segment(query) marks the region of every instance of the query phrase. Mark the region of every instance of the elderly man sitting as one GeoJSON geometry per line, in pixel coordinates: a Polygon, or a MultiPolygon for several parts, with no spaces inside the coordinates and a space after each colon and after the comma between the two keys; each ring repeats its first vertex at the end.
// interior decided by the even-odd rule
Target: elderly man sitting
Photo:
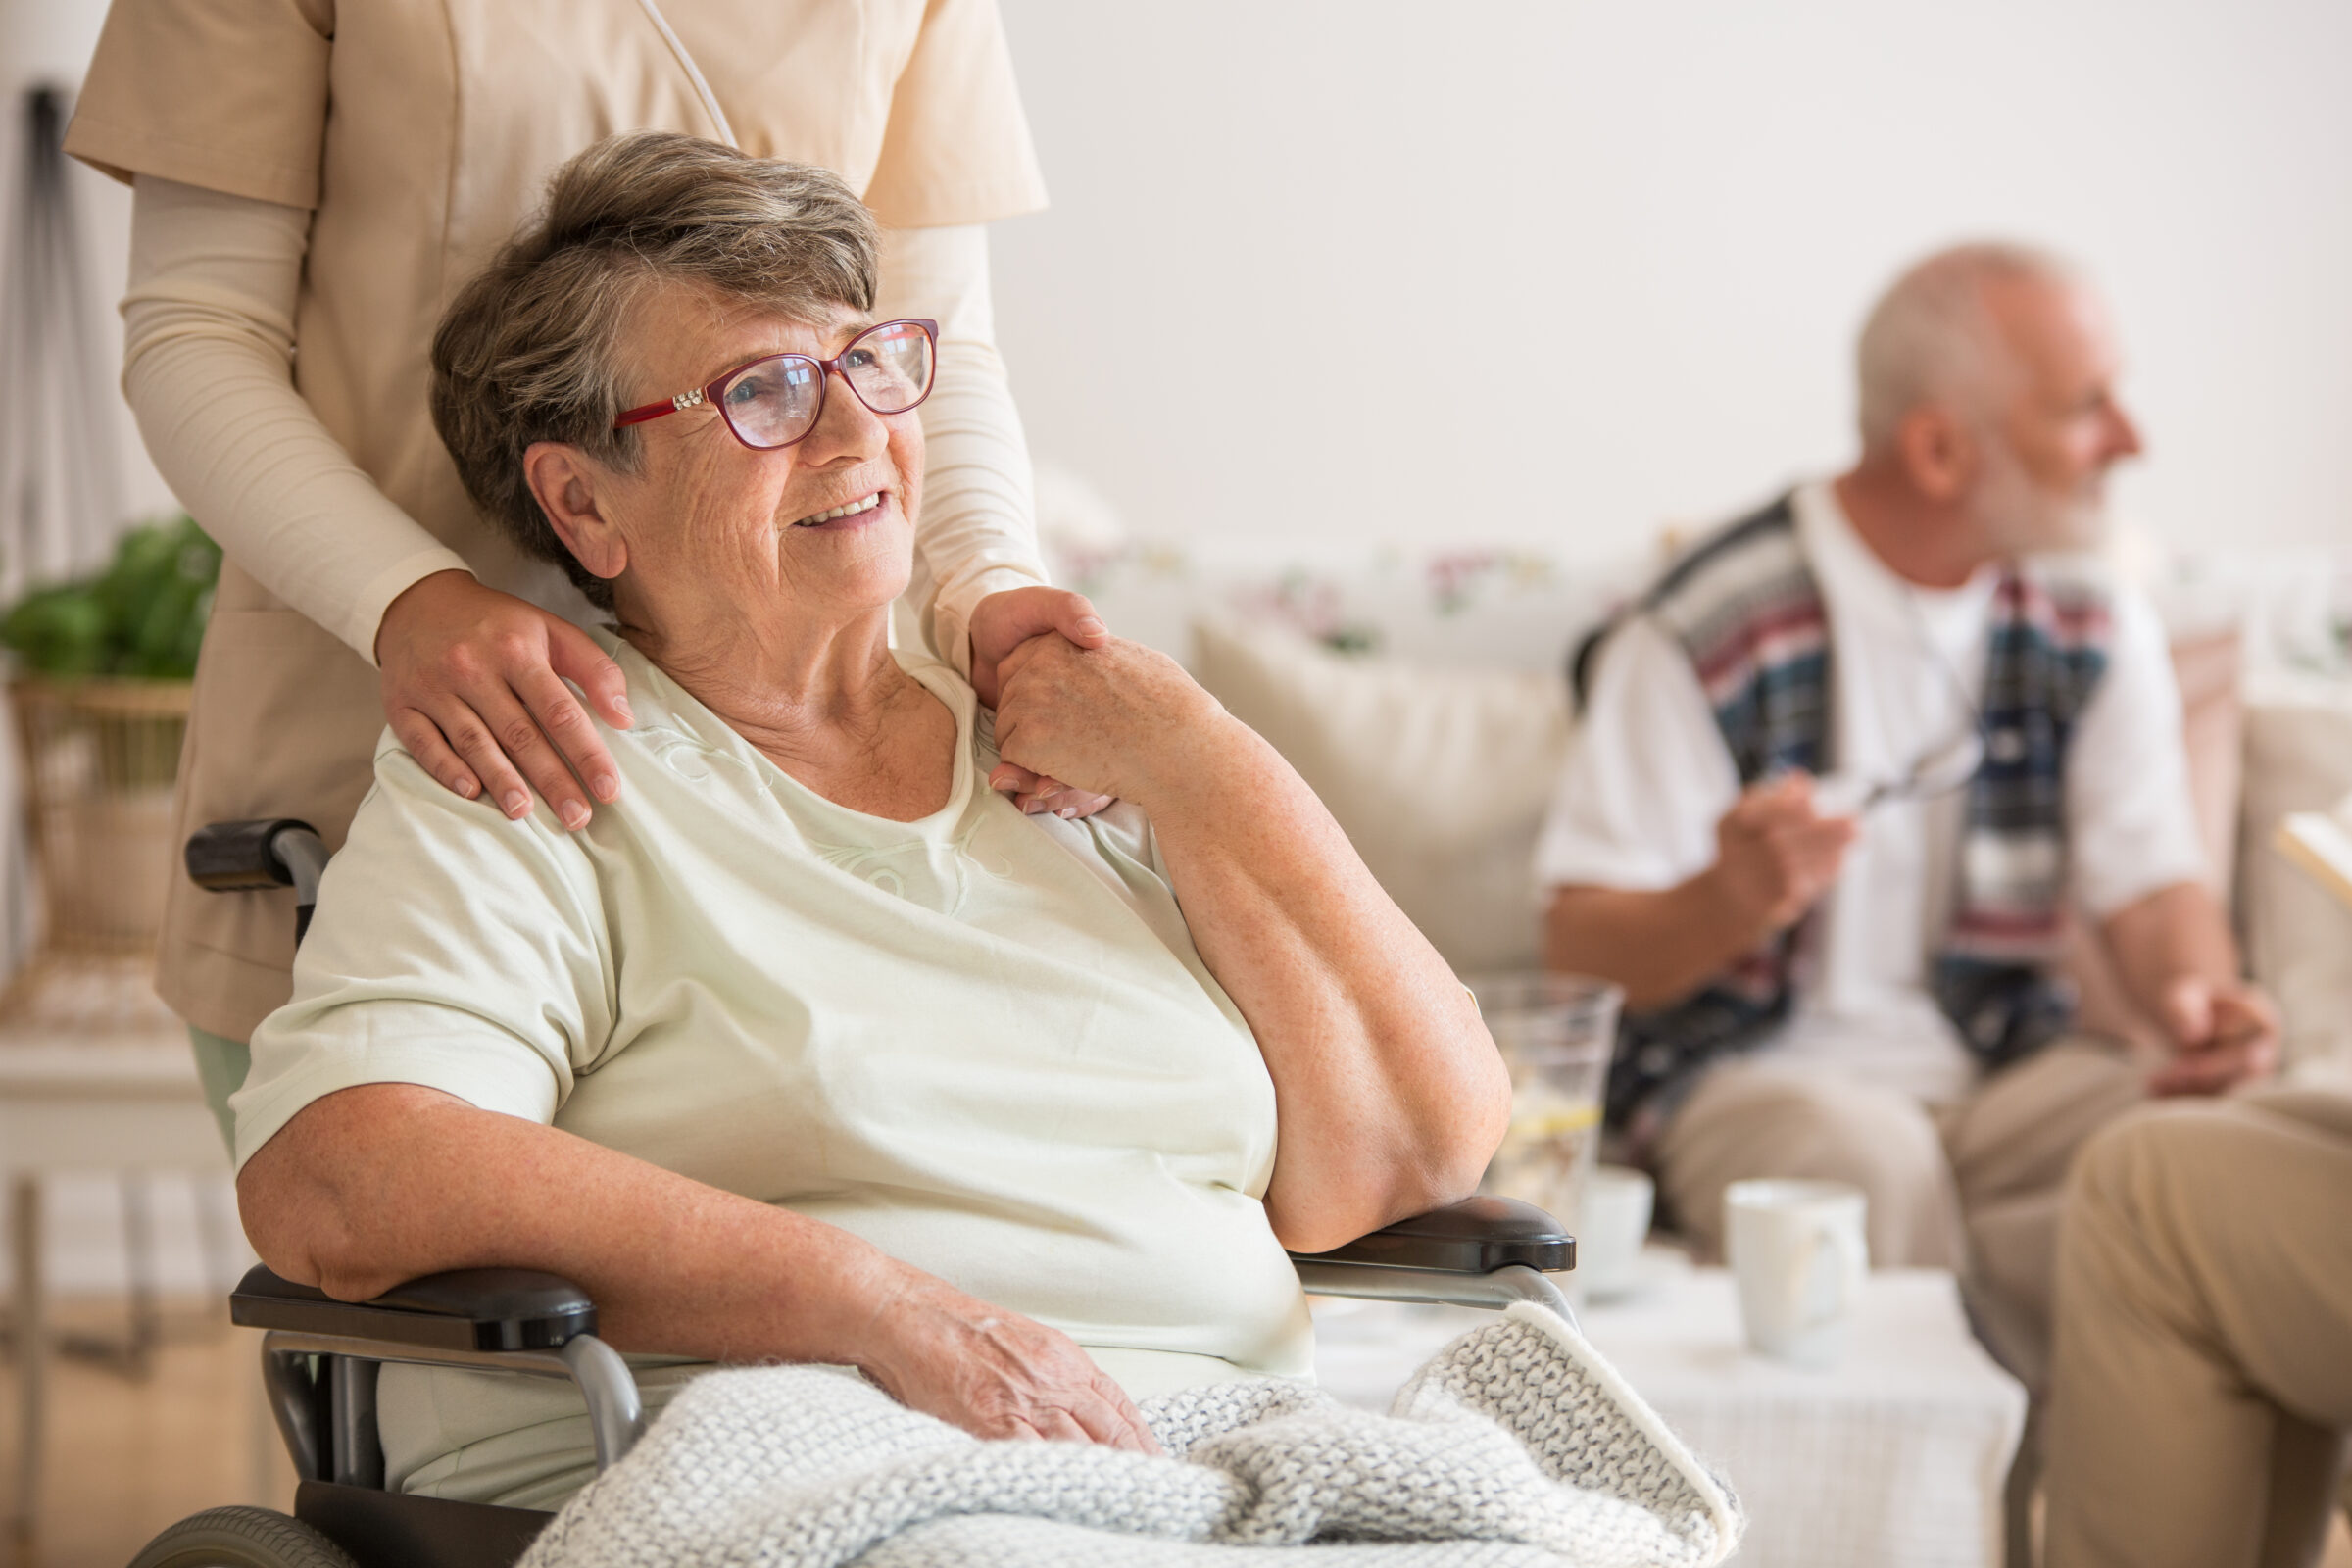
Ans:
{"type": "Polygon", "coordinates": [[[2019,247],[1975,244],[1929,258],[1896,281],[1871,314],[1859,342],[1860,461],[1703,541],[1578,665],[1587,710],[1539,849],[1549,963],[1622,981],[1632,1009],[1609,1087],[1611,1118],[1653,1161],[1680,1224],[1713,1247],[1728,1182],[1757,1176],[1839,1178],[1865,1187],[1877,1262],[1966,1267],[1972,1307],[1990,1345],[2031,1384],[2042,1378],[2058,1189],[2077,1144],[2143,1094],[2214,1093],[2264,1067],[2275,1046],[2272,1007],[2244,983],[2226,921],[2203,886],[2166,642],[2148,605],[2081,554],[2099,541],[2107,471],[2141,445],[2115,393],[2116,346],[2098,296],[2059,260],[2019,247]],[[2050,974],[2070,898],[2095,920],[2137,1002],[2171,1030],[2176,1054],[2152,1076],[2070,1028],[2068,1000],[2050,974]]]}
{"type": "MultiPolygon", "coordinates": [[[[873,321],[876,229],[833,175],[665,134],[609,141],[560,173],[545,214],[456,298],[434,347],[436,419],[476,503],[612,612],[635,727],[606,736],[626,788],[579,833],[458,798],[389,737],[299,958],[294,999],[255,1036],[253,1076],[235,1101],[240,1203],[254,1245],[276,1271],[353,1299],[433,1271],[496,1263],[560,1272],[593,1292],[608,1339],[637,1353],[650,1406],[708,1361],[793,1360],[859,1368],[904,1402],[985,1436],[1042,1436],[1152,1448],[1135,1397],[1248,1372],[1307,1373],[1308,1317],[1285,1249],[1315,1251],[1469,1193],[1503,1129],[1509,1087],[1469,996],[1378,886],[1298,776],[1165,659],[1137,646],[1031,642],[1010,661],[995,726],[955,672],[889,648],[888,611],[908,580],[933,344],[930,322],[873,321]],[[988,785],[1001,752],[1019,766],[1120,799],[1091,821],[1027,815],[988,785]]],[[[386,1367],[378,1401],[392,1485],[466,1499],[547,1507],[590,1473],[586,1426],[569,1392],[467,1373],[386,1367]]]]}

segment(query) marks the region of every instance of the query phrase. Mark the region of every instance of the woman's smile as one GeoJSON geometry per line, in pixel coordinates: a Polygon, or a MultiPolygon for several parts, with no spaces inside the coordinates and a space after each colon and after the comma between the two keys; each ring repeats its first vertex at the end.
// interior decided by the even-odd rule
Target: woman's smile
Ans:
{"type": "Polygon", "coordinates": [[[884,503],[890,498],[887,490],[877,490],[801,518],[791,525],[797,528],[819,528],[834,531],[847,531],[861,528],[883,518],[884,503]]]}

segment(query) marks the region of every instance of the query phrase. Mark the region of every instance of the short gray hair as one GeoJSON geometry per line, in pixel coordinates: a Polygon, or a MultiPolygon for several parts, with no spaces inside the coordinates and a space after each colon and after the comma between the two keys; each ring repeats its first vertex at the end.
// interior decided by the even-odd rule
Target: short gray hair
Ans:
{"type": "Polygon", "coordinates": [[[1906,414],[1929,400],[1983,394],[2003,351],[1998,327],[1984,298],[1988,285],[2017,279],[2073,285],[2082,277],[2072,263],[2045,249],[2010,242],[1976,242],[1952,247],[1925,258],[1904,271],[1877,301],[1862,329],[1856,351],[1859,431],[1865,453],[1885,451],[1906,414]]]}
{"type": "Polygon", "coordinates": [[[642,449],[635,431],[612,428],[628,391],[622,344],[624,322],[650,286],[686,281],[798,321],[821,322],[838,310],[871,311],[877,286],[879,235],[874,219],[838,176],[821,168],[755,158],[709,141],[665,131],[613,136],[569,160],[553,177],[544,206],[448,307],[432,344],[431,409],[435,424],[473,502],[529,554],[561,564],[595,605],[612,609],[612,585],[588,572],[564,545],[532,496],[523,471],[523,454],[536,441],[570,443],[621,471],[633,470],[642,449]]]}

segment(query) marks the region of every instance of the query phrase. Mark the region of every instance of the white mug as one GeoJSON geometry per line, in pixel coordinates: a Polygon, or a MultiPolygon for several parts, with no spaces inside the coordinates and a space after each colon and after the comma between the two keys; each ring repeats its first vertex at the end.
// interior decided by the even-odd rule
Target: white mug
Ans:
{"type": "Polygon", "coordinates": [[[1735,1275],[1748,1343],[1759,1352],[1809,1367],[1829,1367],[1839,1359],[1867,1274],[1866,1195],[1856,1187],[1835,1182],[1767,1179],[1735,1182],[1725,1192],[1725,1221],[1728,1260],[1735,1275]]]}
{"type": "Polygon", "coordinates": [[[1649,1175],[1627,1167],[1603,1164],[1596,1167],[1585,1181],[1578,1222],[1576,1275],[1589,1296],[1598,1298],[1627,1293],[1637,1282],[1639,1259],[1650,1226],[1655,1187],[1649,1175]]]}

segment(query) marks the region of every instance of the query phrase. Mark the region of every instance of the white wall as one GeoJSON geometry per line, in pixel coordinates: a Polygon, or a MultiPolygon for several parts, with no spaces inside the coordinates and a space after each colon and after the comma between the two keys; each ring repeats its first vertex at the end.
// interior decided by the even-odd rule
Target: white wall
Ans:
{"type": "MultiPolygon", "coordinates": [[[[106,7],[98,0],[0,0],[0,201],[14,201],[22,176],[21,94],[26,87],[45,82],[75,88],[93,52],[106,7]]],[[[70,163],[69,185],[77,209],[91,272],[83,281],[103,362],[102,378],[111,387],[120,375],[122,333],[118,306],[128,269],[129,189],[76,163],[70,163]]],[[[118,396],[109,401],[122,471],[121,494],[126,520],[176,508],[176,503],[147,459],[129,412],[118,396]]]]}
{"type": "Polygon", "coordinates": [[[1191,0],[1175,6],[1003,0],[1020,79],[1055,203],[1049,214],[1000,225],[996,250],[1001,329],[1038,459],[1090,478],[1138,529],[1159,533],[1539,539],[1590,556],[1665,521],[1705,519],[1849,454],[1848,343],[1870,297],[1904,260],[1953,237],[2011,233],[2071,250],[2104,278],[2122,315],[2152,458],[2121,490],[2126,510],[2181,545],[2306,546],[2352,538],[2352,12],[2338,0],[2056,0],[1596,3],[1592,0],[1191,0]]]}

